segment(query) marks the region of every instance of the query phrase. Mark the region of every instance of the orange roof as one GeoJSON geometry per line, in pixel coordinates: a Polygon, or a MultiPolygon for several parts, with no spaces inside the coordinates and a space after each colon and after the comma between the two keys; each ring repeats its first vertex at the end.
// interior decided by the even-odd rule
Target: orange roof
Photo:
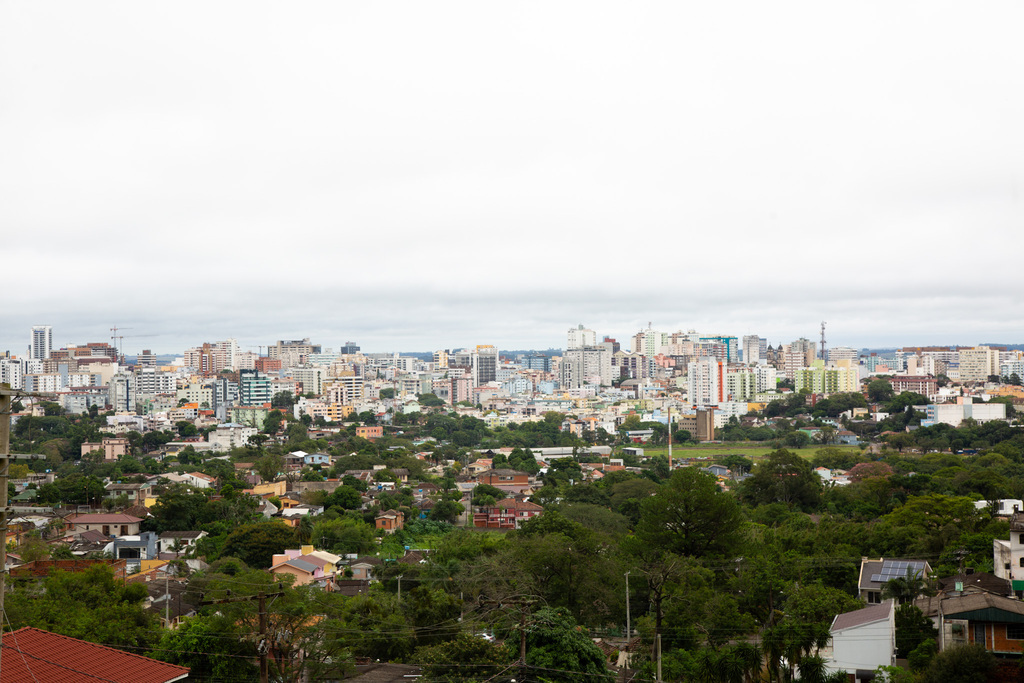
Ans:
{"type": "Polygon", "coordinates": [[[0,683],[27,683],[33,681],[46,681],[50,683],[71,683],[99,681],[119,683],[166,683],[186,679],[190,669],[108,647],[30,627],[25,627],[4,635],[2,652],[3,667],[0,673],[0,683]]]}

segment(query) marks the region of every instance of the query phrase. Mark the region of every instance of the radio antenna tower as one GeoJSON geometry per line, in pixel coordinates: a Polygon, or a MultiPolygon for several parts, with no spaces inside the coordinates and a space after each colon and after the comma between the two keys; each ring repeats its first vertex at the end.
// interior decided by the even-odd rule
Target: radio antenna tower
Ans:
{"type": "Polygon", "coordinates": [[[826,322],[822,320],[821,325],[820,352],[822,360],[826,360],[826,345],[825,330],[826,322]]]}

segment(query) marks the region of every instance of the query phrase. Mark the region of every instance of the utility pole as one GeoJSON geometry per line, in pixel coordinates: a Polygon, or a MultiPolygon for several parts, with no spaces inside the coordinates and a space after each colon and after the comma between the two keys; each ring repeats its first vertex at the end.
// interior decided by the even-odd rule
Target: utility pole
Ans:
{"type": "Polygon", "coordinates": [[[657,668],[656,681],[661,682],[662,680],[662,651],[661,634],[659,633],[656,637],[656,646],[657,668]]]}
{"type": "Polygon", "coordinates": [[[266,599],[270,597],[278,597],[284,595],[281,584],[278,584],[279,592],[273,593],[266,593],[262,590],[255,596],[230,597],[230,591],[226,591],[229,597],[216,600],[204,600],[200,602],[200,606],[229,603],[258,601],[259,635],[257,642],[257,649],[260,660],[260,683],[269,683],[269,669],[267,657],[269,650],[269,642],[267,638],[267,622],[266,599]]]}
{"type": "Polygon", "coordinates": [[[628,648],[631,636],[630,606],[629,577],[630,572],[625,572],[626,592],[626,647],[628,648]]]}
{"type": "Polygon", "coordinates": [[[507,605],[512,605],[521,607],[519,624],[520,638],[519,658],[518,663],[523,678],[525,681],[526,673],[526,620],[528,612],[528,607],[535,604],[536,600],[524,598],[523,599],[501,600],[503,601],[491,600],[480,600],[480,605],[494,605],[500,607],[507,605]]]}
{"type": "MultiPolygon", "coordinates": [[[[35,459],[42,459],[46,457],[38,454],[20,455],[14,455],[10,453],[10,431],[13,400],[15,396],[45,397],[41,394],[12,390],[8,383],[0,383],[0,532],[2,536],[0,543],[0,614],[4,614],[4,603],[7,555],[6,550],[6,537],[8,516],[8,491],[9,463],[11,458],[30,460],[35,459]]],[[[2,629],[0,629],[0,649],[2,649],[2,629]]]]}
{"type": "Polygon", "coordinates": [[[673,465],[672,448],[672,432],[671,405],[669,405],[667,414],[668,420],[668,462],[670,477],[673,465]]]}
{"type": "MultiPolygon", "coordinates": [[[[6,544],[8,493],[9,450],[10,426],[12,407],[12,394],[9,383],[0,384],[0,529],[3,535],[0,545],[0,616],[3,613],[6,571],[6,544]]],[[[0,650],[2,650],[2,628],[0,628],[0,650]]]]}

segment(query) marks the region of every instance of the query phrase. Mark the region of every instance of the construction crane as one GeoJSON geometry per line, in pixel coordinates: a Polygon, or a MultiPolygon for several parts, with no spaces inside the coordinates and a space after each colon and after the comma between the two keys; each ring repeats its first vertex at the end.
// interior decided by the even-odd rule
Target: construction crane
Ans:
{"type": "Polygon", "coordinates": [[[117,334],[118,330],[135,329],[133,328],[120,328],[115,325],[115,326],[109,329],[113,332],[111,338],[114,342],[114,346],[120,363],[124,364],[123,343],[123,338],[141,338],[159,336],[155,334],[133,335],[129,335],[117,334]]]}

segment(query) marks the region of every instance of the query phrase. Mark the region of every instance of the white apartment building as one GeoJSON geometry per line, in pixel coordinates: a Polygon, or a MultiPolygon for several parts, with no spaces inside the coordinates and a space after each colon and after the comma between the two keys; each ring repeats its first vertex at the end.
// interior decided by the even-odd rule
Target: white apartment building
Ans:
{"type": "Polygon", "coordinates": [[[774,391],[777,387],[777,369],[769,365],[759,365],[754,368],[756,382],[757,392],[774,391]]]}
{"type": "Polygon", "coordinates": [[[52,327],[45,325],[32,326],[29,353],[29,357],[32,359],[42,360],[49,359],[52,351],[52,327]]]}
{"type": "Polygon", "coordinates": [[[706,356],[693,361],[688,364],[687,382],[689,402],[695,407],[713,406],[725,401],[725,379],[724,364],[715,357],[706,356]]]}
{"type": "Polygon", "coordinates": [[[834,363],[840,360],[859,361],[859,351],[851,347],[835,347],[827,349],[826,355],[829,363],[834,363]]]}
{"type": "Polygon", "coordinates": [[[581,324],[576,328],[569,329],[567,335],[567,349],[572,349],[597,346],[597,336],[595,330],[587,329],[581,324]]]}
{"type": "Polygon", "coordinates": [[[226,450],[247,445],[250,437],[258,433],[258,430],[254,427],[233,423],[225,423],[217,426],[215,430],[208,435],[208,441],[215,450],[226,450]]]}
{"type": "Polygon", "coordinates": [[[137,387],[137,393],[142,394],[172,393],[176,391],[176,379],[175,375],[170,373],[160,372],[154,367],[140,367],[136,369],[137,387]]]}
{"type": "Polygon", "coordinates": [[[758,365],[765,359],[767,350],[767,339],[761,338],[757,335],[745,335],[742,339],[742,361],[748,365],[758,365]]]}
{"type": "Polygon", "coordinates": [[[24,363],[21,359],[13,358],[2,358],[0,361],[0,383],[6,383],[13,389],[23,389],[24,374],[24,363]]]}

